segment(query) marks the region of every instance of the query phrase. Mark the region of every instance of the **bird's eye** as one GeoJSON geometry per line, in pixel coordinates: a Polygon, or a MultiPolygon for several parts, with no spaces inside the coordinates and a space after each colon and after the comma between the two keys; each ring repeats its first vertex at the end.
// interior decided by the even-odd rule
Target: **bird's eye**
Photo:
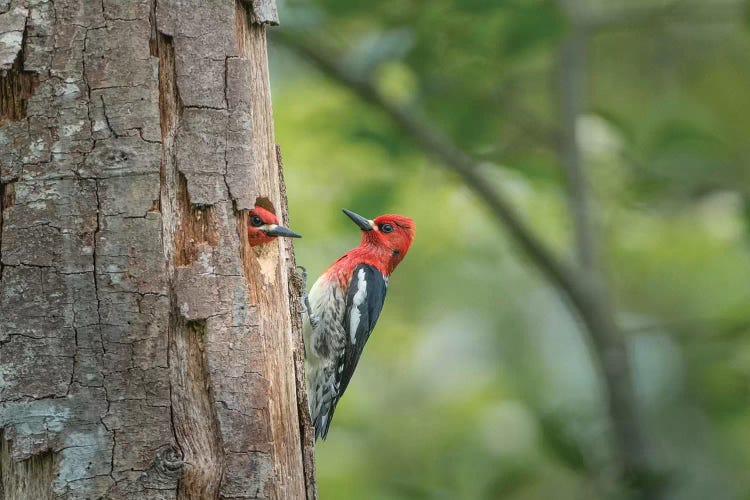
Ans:
{"type": "Polygon", "coordinates": [[[253,215],[251,218],[251,225],[255,227],[259,227],[263,225],[263,220],[257,215],[253,215]]]}
{"type": "Polygon", "coordinates": [[[389,233],[393,231],[393,228],[391,224],[383,224],[380,229],[384,233],[389,233]]]}

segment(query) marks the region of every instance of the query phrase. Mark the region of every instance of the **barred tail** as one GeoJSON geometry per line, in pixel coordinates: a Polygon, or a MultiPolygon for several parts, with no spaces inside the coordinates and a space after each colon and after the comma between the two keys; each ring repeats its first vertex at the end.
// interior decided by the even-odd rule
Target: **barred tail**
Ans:
{"type": "Polygon", "coordinates": [[[339,397],[334,368],[331,366],[325,366],[308,374],[308,400],[311,418],[315,429],[315,439],[321,438],[325,440],[330,426],[335,408],[339,397]]]}

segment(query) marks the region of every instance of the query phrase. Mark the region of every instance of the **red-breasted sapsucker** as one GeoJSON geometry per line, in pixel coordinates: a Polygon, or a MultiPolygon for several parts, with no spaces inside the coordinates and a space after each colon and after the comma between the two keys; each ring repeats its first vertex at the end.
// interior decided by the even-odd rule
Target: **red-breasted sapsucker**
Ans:
{"type": "Polygon", "coordinates": [[[302,238],[300,235],[278,224],[278,219],[273,213],[266,209],[256,205],[249,211],[247,222],[248,239],[250,246],[256,246],[268,243],[279,237],[283,237],[302,238]]]}
{"type": "Polygon", "coordinates": [[[305,344],[307,393],[311,417],[315,428],[315,437],[326,437],[336,405],[351,379],[366,342],[373,330],[383,307],[390,275],[407,253],[415,235],[415,225],[412,219],[398,215],[382,215],[371,221],[348,210],[343,210],[362,230],[361,243],[334,262],[314,284],[305,300],[306,319],[303,323],[305,344]]]}

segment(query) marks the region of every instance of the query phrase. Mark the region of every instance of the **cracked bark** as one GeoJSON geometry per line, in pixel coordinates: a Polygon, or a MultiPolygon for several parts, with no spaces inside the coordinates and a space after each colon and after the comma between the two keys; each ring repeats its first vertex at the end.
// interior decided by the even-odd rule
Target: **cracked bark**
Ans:
{"type": "Polygon", "coordinates": [[[197,1],[153,0],[87,2],[83,0],[12,0],[0,17],[0,282],[0,498],[315,498],[311,443],[304,440],[309,424],[298,402],[299,322],[290,314],[298,289],[288,284],[294,259],[291,244],[275,244],[253,250],[245,243],[245,211],[259,200],[286,219],[286,201],[274,146],[264,25],[276,23],[274,2],[197,1]]]}

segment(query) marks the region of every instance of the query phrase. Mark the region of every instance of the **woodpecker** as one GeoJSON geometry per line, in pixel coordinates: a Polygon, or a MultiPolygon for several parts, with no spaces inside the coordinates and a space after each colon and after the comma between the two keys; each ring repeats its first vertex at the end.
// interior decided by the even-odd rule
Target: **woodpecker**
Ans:
{"type": "Polygon", "coordinates": [[[257,205],[249,211],[248,218],[247,227],[249,243],[252,247],[268,243],[272,241],[277,237],[283,237],[302,238],[300,235],[278,224],[278,219],[273,213],[257,205]]]}
{"type": "Polygon", "coordinates": [[[344,208],[343,212],[363,231],[360,244],[335,261],[317,280],[304,300],[306,317],[303,330],[305,345],[307,394],[311,417],[315,428],[315,438],[326,438],[336,405],[349,384],[364,347],[376,324],[385,300],[389,277],[408,251],[415,235],[415,225],[412,219],[398,215],[381,215],[372,221],[344,208]]]}

